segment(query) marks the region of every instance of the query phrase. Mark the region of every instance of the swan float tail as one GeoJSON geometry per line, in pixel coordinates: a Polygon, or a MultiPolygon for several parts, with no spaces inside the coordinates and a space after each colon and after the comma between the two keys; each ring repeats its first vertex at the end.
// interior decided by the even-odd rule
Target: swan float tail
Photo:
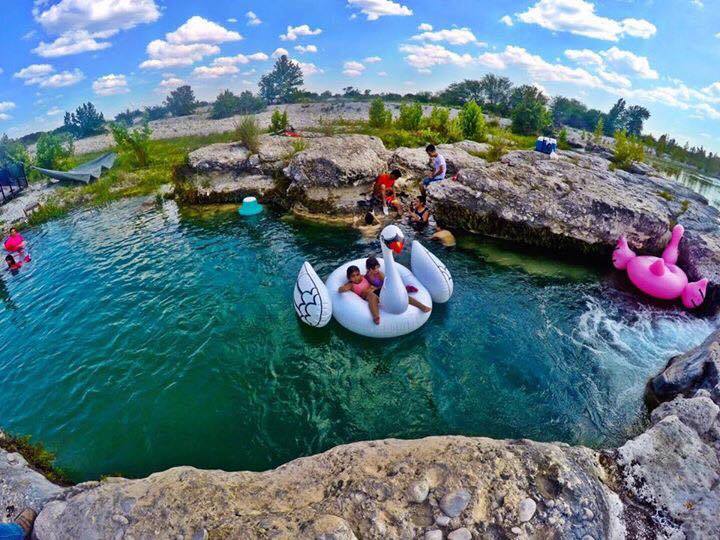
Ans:
{"type": "Polygon", "coordinates": [[[448,301],[452,295],[454,287],[452,276],[446,266],[434,255],[422,245],[419,241],[415,240],[412,244],[411,259],[411,269],[413,274],[422,284],[427,289],[435,303],[444,303],[448,301]]]}
{"type": "Polygon", "coordinates": [[[323,327],[328,324],[332,316],[332,305],[327,288],[323,282],[319,277],[309,262],[305,262],[302,266],[295,284],[294,291],[294,303],[295,311],[302,321],[310,326],[317,327],[323,327]]]}

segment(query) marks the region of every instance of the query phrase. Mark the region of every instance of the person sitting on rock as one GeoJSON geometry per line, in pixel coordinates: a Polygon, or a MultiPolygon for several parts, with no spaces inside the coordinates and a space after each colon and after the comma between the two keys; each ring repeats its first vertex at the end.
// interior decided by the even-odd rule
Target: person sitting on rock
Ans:
{"type": "Polygon", "coordinates": [[[410,214],[411,224],[417,229],[424,228],[428,224],[430,216],[430,211],[426,204],[426,199],[424,195],[419,195],[413,200],[412,211],[410,214]]]}
{"type": "Polygon", "coordinates": [[[425,196],[427,188],[431,183],[442,180],[445,178],[447,170],[446,159],[440,154],[439,154],[436,148],[433,144],[429,144],[426,148],[426,151],[430,158],[430,164],[433,169],[433,174],[429,177],[424,179],[420,187],[421,193],[425,196]]]}
{"type": "Polygon", "coordinates": [[[23,540],[31,537],[33,527],[37,514],[33,509],[26,508],[18,515],[12,523],[0,523],[0,540],[23,540]]]}
{"type": "Polygon", "coordinates": [[[384,173],[378,176],[373,187],[373,198],[374,202],[381,205],[384,211],[390,206],[397,210],[398,215],[402,215],[402,205],[396,194],[394,184],[403,175],[399,170],[395,169],[389,173],[384,173]]]}

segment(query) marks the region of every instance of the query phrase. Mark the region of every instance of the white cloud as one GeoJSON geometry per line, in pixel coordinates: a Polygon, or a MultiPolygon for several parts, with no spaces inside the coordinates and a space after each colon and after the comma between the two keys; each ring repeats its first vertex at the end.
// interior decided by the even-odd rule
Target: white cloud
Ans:
{"type": "Polygon", "coordinates": [[[639,56],[629,51],[622,50],[614,46],[609,49],[600,53],[609,65],[618,70],[627,72],[645,79],[659,79],[658,72],[651,68],[647,57],[639,56]]]}
{"type": "Polygon", "coordinates": [[[307,63],[296,61],[295,62],[302,70],[304,76],[311,76],[317,74],[321,74],[325,72],[313,63],[307,63]]]}
{"type": "Polygon", "coordinates": [[[382,58],[378,56],[369,56],[371,57],[366,57],[363,61],[364,63],[371,64],[378,63],[382,61],[382,58]]]}
{"type": "Polygon", "coordinates": [[[626,35],[643,38],[648,38],[656,33],[656,27],[646,20],[630,18],[617,20],[597,15],[593,4],[584,0],[539,0],[536,4],[524,12],[517,15],[519,20],[528,24],[536,24],[551,31],[566,32],[602,40],[615,41],[626,35]]]}
{"type": "Polygon", "coordinates": [[[48,43],[41,41],[36,48],[31,51],[38,55],[46,58],[66,56],[86,52],[102,50],[111,47],[111,43],[107,41],[97,41],[103,36],[107,35],[107,33],[96,33],[92,34],[84,30],[72,30],[64,33],[52,42],[48,43]]]}
{"type": "Polygon", "coordinates": [[[0,113],[0,121],[4,121],[8,120],[12,118],[12,116],[5,113],[0,113]]]}
{"type": "Polygon", "coordinates": [[[54,67],[49,64],[34,64],[22,69],[14,74],[13,77],[23,80],[25,85],[36,85],[43,88],[53,88],[70,86],[79,82],[84,79],[84,74],[78,69],[71,71],[64,71],[57,73],[54,67]]]}
{"type": "Polygon", "coordinates": [[[284,48],[280,47],[279,47],[272,53],[272,57],[277,58],[281,56],[288,56],[289,54],[288,50],[284,48]]]}
{"type": "Polygon", "coordinates": [[[54,107],[50,109],[46,112],[47,117],[48,116],[57,116],[63,114],[63,110],[57,107],[54,107]]]}
{"type": "Polygon", "coordinates": [[[194,16],[189,19],[174,32],[166,34],[166,40],[170,43],[177,45],[197,43],[202,43],[217,44],[227,42],[238,41],[244,38],[237,32],[228,30],[216,23],[199,16],[194,16]]]}
{"type": "Polygon", "coordinates": [[[306,24],[294,27],[287,25],[287,33],[280,35],[281,40],[286,41],[294,41],[298,39],[298,37],[319,35],[322,31],[322,29],[318,28],[314,30],[310,28],[310,26],[306,24]]]}
{"type": "Polygon", "coordinates": [[[719,32],[715,34],[715,37],[719,39],[720,39],[720,32],[719,32]]]}
{"type": "Polygon", "coordinates": [[[433,30],[433,26],[431,24],[425,23],[421,23],[418,27],[417,29],[422,32],[432,31],[433,30]]]}
{"type": "Polygon", "coordinates": [[[168,76],[161,81],[158,85],[158,90],[170,90],[175,89],[185,84],[184,80],[174,76],[168,76]]]}
{"type": "Polygon", "coordinates": [[[615,72],[609,71],[601,67],[597,72],[598,76],[605,81],[609,83],[618,87],[626,88],[630,88],[632,84],[629,78],[615,72]]]}
{"type": "Polygon", "coordinates": [[[99,78],[94,81],[92,87],[96,95],[103,96],[107,96],[123,94],[130,92],[125,75],[120,75],[110,74],[99,78]]]}
{"type": "Polygon", "coordinates": [[[148,44],[147,49],[149,59],[141,63],[140,67],[144,69],[165,69],[169,67],[182,66],[190,65],[201,60],[206,56],[219,53],[220,49],[217,45],[213,45],[201,43],[182,45],[171,44],[163,40],[154,40],[148,44]]]}
{"type": "Polygon", "coordinates": [[[17,105],[13,102],[9,101],[4,101],[0,102],[0,113],[3,113],[11,110],[15,108],[16,106],[17,105]]]}
{"type": "Polygon", "coordinates": [[[499,21],[507,26],[511,27],[514,24],[512,18],[508,15],[504,15],[499,21]]]}
{"type": "Polygon", "coordinates": [[[342,73],[349,77],[356,77],[362,75],[366,68],[362,63],[355,61],[346,61],[343,66],[344,69],[342,73]]]}
{"type": "Polygon", "coordinates": [[[411,39],[415,40],[437,42],[445,41],[453,45],[463,45],[477,42],[477,39],[473,33],[469,28],[454,28],[452,29],[445,29],[432,32],[432,31],[425,32],[421,34],[413,36],[411,39]]]}
{"type": "Polygon", "coordinates": [[[86,30],[90,32],[99,32],[111,30],[129,29],[140,24],[154,22],[160,18],[160,11],[154,0],[61,0],[45,10],[40,9],[48,3],[37,4],[33,12],[36,19],[47,31],[57,34],[61,34],[70,30],[86,30]]]}
{"type": "Polygon", "coordinates": [[[225,65],[202,66],[195,68],[192,73],[195,76],[201,78],[217,78],[238,73],[239,69],[235,66],[230,64],[223,64],[225,65]]]}
{"type": "Polygon", "coordinates": [[[604,83],[596,76],[581,68],[573,68],[560,64],[551,64],[538,55],[533,55],[523,48],[515,46],[507,46],[502,53],[486,53],[478,57],[478,63],[493,69],[504,69],[510,66],[516,66],[524,69],[534,81],[561,82],[591,87],[603,87],[604,83]]]}
{"type": "Polygon", "coordinates": [[[378,76],[385,77],[388,75],[387,72],[383,71],[381,71],[377,73],[378,76]]]}
{"type": "Polygon", "coordinates": [[[465,66],[471,64],[473,60],[472,56],[468,54],[461,55],[447,49],[440,45],[431,44],[415,45],[406,44],[399,47],[401,52],[407,53],[405,59],[407,63],[421,72],[427,73],[430,68],[437,65],[450,64],[461,66],[465,66]]]}
{"type": "Polygon", "coordinates": [[[233,17],[225,20],[229,23],[234,24],[238,22],[238,19],[233,17]]]}
{"type": "Polygon", "coordinates": [[[588,49],[582,49],[580,50],[566,50],[564,53],[567,58],[583,65],[594,66],[602,66],[604,63],[603,58],[597,53],[588,49]]]}
{"type": "Polygon", "coordinates": [[[413,11],[408,7],[392,0],[347,0],[348,7],[352,7],[359,8],[361,13],[366,15],[368,21],[373,21],[378,19],[383,16],[409,16],[413,15],[413,11]]]}
{"type": "Polygon", "coordinates": [[[246,14],[247,21],[247,25],[252,26],[256,26],[261,24],[262,20],[252,11],[248,11],[246,14]]]}
{"type": "Polygon", "coordinates": [[[295,50],[302,54],[309,53],[317,53],[318,51],[317,47],[314,45],[309,45],[305,46],[301,45],[298,45],[294,47],[295,50]]]}
{"type": "Polygon", "coordinates": [[[226,65],[247,64],[253,61],[267,61],[269,58],[267,54],[260,52],[249,55],[240,54],[230,57],[221,57],[217,58],[213,61],[213,65],[226,65]]]}

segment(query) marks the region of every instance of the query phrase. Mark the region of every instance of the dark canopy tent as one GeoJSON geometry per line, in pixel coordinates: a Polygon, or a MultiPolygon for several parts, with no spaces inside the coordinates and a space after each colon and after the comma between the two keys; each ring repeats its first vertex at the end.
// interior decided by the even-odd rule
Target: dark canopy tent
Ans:
{"type": "Polygon", "coordinates": [[[24,165],[19,162],[10,162],[0,169],[0,204],[3,204],[16,196],[28,186],[24,165]]]}
{"type": "Polygon", "coordinates": [[[45,175],[59,181],[71,181],[84,183],[86,184],[99,179],[104,172],[112,168],[117,157],[116,153],[107,153],[93,160],[80,165],[68,171],[58,171],[34,167],[33,168],[45,175]]]}

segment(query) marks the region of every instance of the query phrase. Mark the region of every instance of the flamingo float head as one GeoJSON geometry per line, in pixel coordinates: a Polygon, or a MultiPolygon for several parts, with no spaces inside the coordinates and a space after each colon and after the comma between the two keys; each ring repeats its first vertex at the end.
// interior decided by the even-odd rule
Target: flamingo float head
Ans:
{"type": "Polygon", "coordinates": [[[691,309],[699,307],[704,302],[709,281],[708,279],[702,279],[698,281],[689,283],[688,284],[683,291],[681,296],[683,304],[686,308],[691,309]]]}
{"type": "Polygon", "coordinates": [[[616,269],[621,270],[625,270],[629,261],[637,256],[630,248],[625,236],[621,236],[613,253],[612,261],[616,269]]]}
{"type": "Polygon", "coordinates": [[[390,225],[381,230],[380,236],[381,244],[396,254],[401,253],[404,246],[405,237],[400,228],[395,225],[390,225]]]}

